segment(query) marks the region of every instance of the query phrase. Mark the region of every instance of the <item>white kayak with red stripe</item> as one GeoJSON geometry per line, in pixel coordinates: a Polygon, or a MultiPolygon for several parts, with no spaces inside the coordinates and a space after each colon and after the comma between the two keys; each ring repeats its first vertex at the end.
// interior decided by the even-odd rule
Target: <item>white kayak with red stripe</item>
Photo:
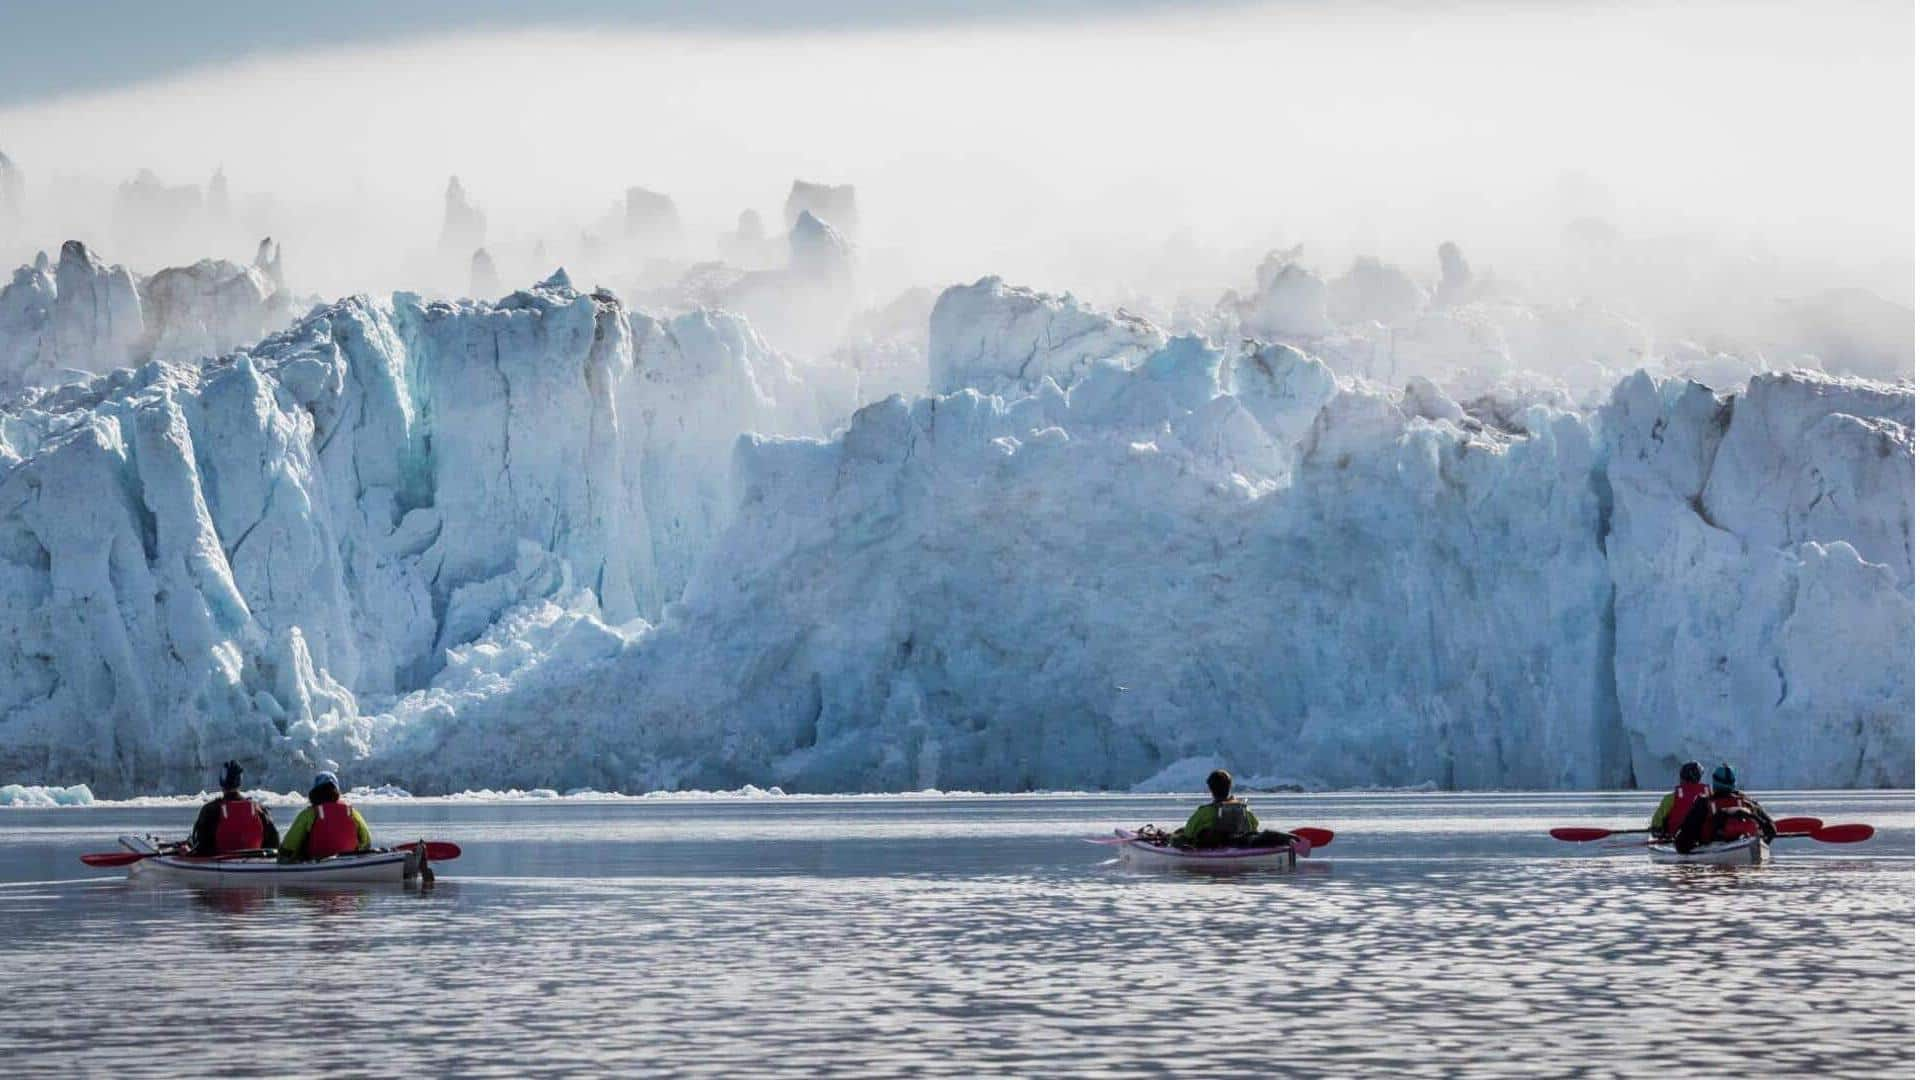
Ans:
{"type": "Polygon", "coordinates": [[[354,853],[298,862],[281,862],[277,856],[193,856],[166,849],[152,837],[122,836],[118,841],[127,850],[152,856],[129,864],[129,876],[220,885],[255,884],[403,883],[419,877],[425,864],[424,854],[415,848],[354,853]]]}
{"type": "Polygon", "coordinates": [[[1121,859],[1130,865],[1143,868],[1225,871],[1288,869],[1296,865],[1298,857],[1309,853],[1311,846],[1304,840],[1296,839],[1292,845],[1251,848],[1183,848],[1141,839],[1135,830],[1115,829],[1115,836],[1125,842],[1118,845],[1121,859]]]}
{"type": "Polygon", "coordinates": [[[1666,864],[1739,865],[1758,865],[1769,861],[1770,845],[1759,834],[1731,840],[1701,845],[1685,853],[1678,852],[1670,843],[1654,843],[1647,846],[1653,862],[1666,864]]]}

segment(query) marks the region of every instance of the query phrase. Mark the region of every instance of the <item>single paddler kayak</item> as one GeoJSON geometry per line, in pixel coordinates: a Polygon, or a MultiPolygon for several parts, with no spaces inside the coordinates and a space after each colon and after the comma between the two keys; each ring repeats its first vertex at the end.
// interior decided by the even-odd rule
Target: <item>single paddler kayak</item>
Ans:
{"type": "Polygon", "coordinates": [[[1756,835],[1701,845],[1686,853],[1678,852],[1670,843],[1651,843],[1647,849],[1654,862],[1668,864],[1741,865],[1758,865],[1769,860],[1770,846],[1763,837],[1756,835]]]}
{"type": "Polygon", "coordinates": [[[1295,840],[1293,844],[1253,848],[1182,848],[1141,839],[1134,830],[1116,829],[1114,834],[1126,842],[1119,845],[1121,859],[1130,865],[1143,868],[1170,868],[1209,871],[1267,870],[1293,868],[1299,856],[1307,854],[1312,847],[1303,840],[1295,840]]]}
{"type": "Polygon", "coordinates": [[[334,856],[318,860],[282,863],[276,856],[197,856],[164,852],[153,837],[121,836],[118,842],[128,850],[152,856],[129,864],[129,876],[220,885],[263,884],[401,883],[421,877],[423,870],[430,876],[423,853],[413,847],[334,856]]]}

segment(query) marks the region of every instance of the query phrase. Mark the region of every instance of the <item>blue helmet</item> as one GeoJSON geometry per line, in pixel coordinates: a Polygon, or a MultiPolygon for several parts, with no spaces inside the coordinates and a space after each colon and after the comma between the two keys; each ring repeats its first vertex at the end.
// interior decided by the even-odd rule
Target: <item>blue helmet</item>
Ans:
{"type": "Polygon", "coordinates": [[[339,785],[336,775],[330,771],[319,771],[314,777],[310,790],[317,789],[324,786],[331,786],[338,789],[339,785]]]}
{"type": "Polygon", "coordinates": [[[1712,788],[1717,793],[1729,793],[1736,790],[1736,779],[1734,771],[1728,763],[1722,763],[1714,769],[1712,776],[1712,788]]]}

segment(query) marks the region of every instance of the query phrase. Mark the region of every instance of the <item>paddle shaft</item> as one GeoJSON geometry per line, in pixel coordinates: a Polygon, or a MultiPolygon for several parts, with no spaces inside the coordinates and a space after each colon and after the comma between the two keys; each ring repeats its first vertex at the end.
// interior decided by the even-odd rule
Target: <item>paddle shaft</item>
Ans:
{"type": "MultiPolygon", "coordinates": [[[[1829,826],[1817,824],[1818,819],[1802,818],[1782,819],[1787,823],[1799,825],[1809,822],[1815,822],[1815,827],[1776,830],[1773,840],[1800,838],[1812,839],[1817,842],[1840,844],[1863,842],[1874,835],[1874,827],[1864,824],[1845,824],[1829,826]]],[[[1644,841],[1602,845],[1608,849],[1620,849],[1644,847],[1657,842],[1650,838],[1644,841]]]]}
{"type": "MultiPolygon", "coordinates": [[[[1557,827],[1550,830],[1550,835],[1557,839],[1570,842],[1588,842],[1621,835],[1638,835],[1649,834],[1653,831],[1651,827],[1612,829],[1593,827],[1557,827]]],[[[1812,835],[1825,827],[1820,819],[1808,817],[1791,817],[1775,820],[1775,827],[1781,835],[1812,835]]]]}
{"type": "Polygon", "coordinates": [[[1641,835],[1651,833],[1651,827],[1624,829],[1613,829],[1594,827],[1556,827],[1549,830],[1549,834],[1555,839],[1571,842],[1588,842],[1620,835],[1641,835]]]}
{"type": "MultiPolygon", "coordinates": [[[[1287,831],[1292,835],[1307,842],[1310,848],[1325,847],[1333,841],[1335,834],[1330,830],[1314,827],[1302,827],[1287,831]]],[[[1085,842],[1104,845],[1116,845],[1128,843],[1135,838],[1133,834],[1098,838],[1083,838],[1085,842]]],[[[430,852],[430,857],[437,859],[441,857],[430,852]]]]}

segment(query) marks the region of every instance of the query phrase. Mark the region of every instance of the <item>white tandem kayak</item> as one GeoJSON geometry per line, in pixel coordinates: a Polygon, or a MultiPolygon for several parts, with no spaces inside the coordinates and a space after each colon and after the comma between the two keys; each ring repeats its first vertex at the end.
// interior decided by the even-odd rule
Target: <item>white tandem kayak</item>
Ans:
{"type": "Polygon", "coordinates": [[[308,861],[282,863],[276,856],[196,856],[167,852],[151,837],[121,836],[119,842],[126,850],[149,856],[129,864],[129,877],[171,880],[221,885],[252,884],[401,883],[419,878],[426,866],[423,852],[418,847],[342,855],[308,861]]]}
{"type": "Polygon", "coordinates": [[[1771,847],[1763,837],[1755,835],[1732,840],[1701,845],[1686,853],[1680,853],[1669,843],[1655,843],[1648,846],[1649,853],[1654,862],[1668,864],[1737,865],[1758,865],[1768,861],[1771,847]]]}
{"type": "Polygon", "coordinates": [[[1135,830],[1115,829],[1115,836],[1123,841],[1119,846],[1121,860],[1136,867],[1160,869],[1166,868],[1209,871],[1233,871],[1289,869],[1295,866],[1299,856],[1312,848],[1305,840],[1295,840],[1293,844],[1253,848],[1183,848],[1141,839],[1135,830]]]}

